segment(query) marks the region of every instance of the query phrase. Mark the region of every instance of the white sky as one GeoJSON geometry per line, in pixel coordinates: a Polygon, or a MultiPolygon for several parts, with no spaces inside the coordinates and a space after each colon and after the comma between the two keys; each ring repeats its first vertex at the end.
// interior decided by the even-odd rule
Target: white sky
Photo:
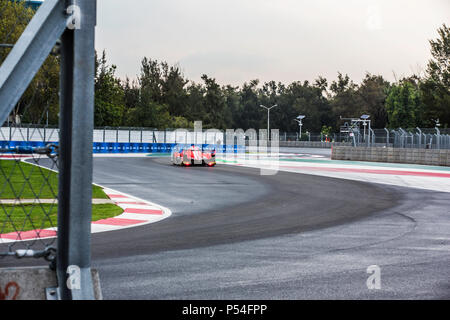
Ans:
{"type": "Polygon", "coordinates": [[[313,80],[322,75],[331,81],[336,79],[337,72],[347,73],[354,81],[359,82],[367,72],[382,75],[390,81],[394,81],[394,71],[397,77],[406,76],[424,70],[431,55],[428,40],[437,38],[437,29],[444,23],[450,26],[450,0],[235,0],[98,0],[97,51],[106,49],[109,62],[118,66],[118,76],[135,78],[140,69],[140,61],[144,56],[180,65],[186,78],[199,82],[202,73],[215,78],[221,84],[241,85],[252,79],[280,81],[287,84],[293,81],[313,80]]]}

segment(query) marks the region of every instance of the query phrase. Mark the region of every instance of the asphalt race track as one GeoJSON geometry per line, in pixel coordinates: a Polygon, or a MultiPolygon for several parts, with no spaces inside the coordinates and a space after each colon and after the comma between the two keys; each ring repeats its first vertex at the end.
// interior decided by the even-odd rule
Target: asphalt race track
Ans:
{"type": "Polygon", "coordinates": [[[164,221],[139,228],[93,235],[93,263],[100,271],[105,298],[112,299],[346,299],[449,298],[450,288],[450,244],[448,233],[450,198],[449,193],[440,193],[315,176],[281,172],[273,176],[260,176],[257,169],[220,165],[214,168],[183,168],[170,166],[167,158],[96,158],[94,172],[97,183],[150,200],[171,208],[173,215],[164,221]],[[381,266],[382,290],[367,290],[367,267],[374,264],[381,266]]]}
{"type": "Polygon", "coordinates": [[[140,228],[115,232],[108,235],[94,235],[94,242],[100,245],[94,248],[93,253],[97,258],[121,257],[123,250],[132,256],[170,250],[194,248],[276,236],[344,223],[349,221],[389,207],[395,202],[395,198],[378,187],[360,183],[346,183],[336,179],[326,179],[281,172],[273,176],[260,176],[257,169],[242,168],[220,165],[213,168],[195,167],[175,167],[169,164],[168,158],[113,159],[95,159],[95,182],[117,190],[130,193],[141,198],[152,197],[154,201],[172,210],[172,217],[159,223],[140,228]],[[129,183],[117,183],[123,179],[148,182],[135,184],[129,183]],[[374,204],[370,209],[359,200],[363,198],[374,204]],[[103,174],[106,167],[109,177],[103,174]]]}
{"type": "Polygon", "coordinates": [[[92,238],[92,265],[99,270],[104,298],[110,299],[450,299],[450,193],[437,192],[287,172],[280,172],[272,176],[261,176],[257,169],[219,164],[215,168],[171,166],[166,157],[144,157],[140,158],[94,158],[94,182],[166,206],[172,210],[172,216],[160,222],[140,227],[96,234],[92,238]],[[371,264],[381,267],[381,290],[369,290],[365,284],[369,275],[366,271],[371,264]]]}

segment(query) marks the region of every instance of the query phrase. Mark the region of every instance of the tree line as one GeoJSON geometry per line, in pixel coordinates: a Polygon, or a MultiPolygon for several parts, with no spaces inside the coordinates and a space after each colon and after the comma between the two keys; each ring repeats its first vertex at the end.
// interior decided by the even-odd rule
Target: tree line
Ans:
{"type": "Polygon", "coordinates": [[[256,79],[245,83],[241,86],[221,85],[213,78],[207,75],[202,75],[200,84],[189,80],[182,73],[179,66],[147,58],[142,59],[140,72],[136,80],[127,79],[123,81],[116,77],[116,66],[108,64],[105,51],[97,60],[96,87],[95,122],[96,126],[119,126],[169,128],[192,127],[195,120],[202,120],[204,128],[215,128],[219,129],[232,128],[266,128],[267,114],[259,105],[271,106],[277,104],[270,114],[271,127],[290,132],[297,131],[298,126],[294,119],[301,114],[307,115],[303,128],[312,132],[319,132],[323,130],[338,130],[343,123],[341,118],[358,117],[364,114],[370,114],[373,128],[397,128],[434,127],[438,119],[442,127],[448,127],[450,123],[450,29],[445,24],[438,30],[439,38],[430,41],[432,57],[423,76],[415,75],[404,77],[392,83],[378,75],[367,73],[360,84],[355,83],[346,75],[338,73],[337,80],[331,82],[320,76],[314,81],[296,81],[286,85],[279,82],[271,81],[262,83],[256,79]]]}
{"type": "MultiPolygon", "coordinates": [[[[267,114],[259,105],[271,106],[277,104],[270,114],[271,127],[290,132],[297,132],[298,126],[294,119],[301,114],[307,115],[303,128],[311,132],[338,131],[343,122],[339,118],[358,117],[363,114],[370,114],[373,128],[395,128],[434,127],[438,118],[442,128],[448,128],[450,123],[450,29],[444,24],[437,30],[438,38],[429,41],[431,56],[424,74],[405,77],[390,83],[380,75],[367,73],[359,85],[351,80],[347,74],[337,73],[337,79],[331,82],[320,76],[314,81],[295,81],[289,84],[272,81],[262,83],[258,79],[251,80],[239,86],[221,85],[212,77],[203,74],[199,83],[187,79],[183,74],[180,67],[146,57],[142,59],[139,73],[135,79],[120,79],[116,74],[117,66],[108,62],[105,51],[96,56],[95,93],[95,126],[170,128],[192,128],[195,120],[202,120],[204,128],[233,129],[266,128],[267,114]]],[[[48,57],[9,119],[14,122],[18,115],[21,122],[58,125],[59,55],[53,54],[48,57]]],[[[22,3],[5,0],[0,0],[1,7],[0,43],[15,43],[32,16],[32,9],[24,7],[22,3]]],[[[4,61],[11,48],[0,48],[0,63],[4,61]]]]}

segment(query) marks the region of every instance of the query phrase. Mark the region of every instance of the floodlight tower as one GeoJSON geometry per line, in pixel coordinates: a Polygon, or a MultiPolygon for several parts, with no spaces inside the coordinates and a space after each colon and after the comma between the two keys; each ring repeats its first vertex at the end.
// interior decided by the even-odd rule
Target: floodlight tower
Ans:
{"type": "Polygon", "coordinates": [[[300,115],[295,119],[293,120],[297,122],[298,122],[299,126],[299,141],[301,140],[302,128],[302,124],[303,126],[302,121],[303,119],[307,117],[304,115],[300,115]]]}
{"type": "Polygon", "coordinates": [[[275,107],[277,107],[277,104],[274,105],[270,107],[267,107],[263,105],[260,105],[261,108],[265,108],[267,111],[267,131],[268,139],[266,140],[270,140],[270,110],[275,107]]]}

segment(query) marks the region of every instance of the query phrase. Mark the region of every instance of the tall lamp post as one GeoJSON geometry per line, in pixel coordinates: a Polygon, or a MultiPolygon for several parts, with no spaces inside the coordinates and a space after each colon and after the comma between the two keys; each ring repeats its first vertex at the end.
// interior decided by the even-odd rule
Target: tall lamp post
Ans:
{"type": "Polygon", "coordinates": [[[298,122],[299,126],[299,141],[301,141],[302,129],[302,124],[303,126],[302,120],[307,116],[303,115],[299,115],[296,119],[293,120],[297,122],[298,122]]]}
{"type": "Polygon", "coordinates": [[[367,144],[368,146],[370,145],[371,133],[371,120],[367,120],[370,118],[370,115],[363,114],[361,117],[363,123],[364,129],[364,141],[368,143],[367,144]],[[367,122],[369,127],[368,130],[368,140],[366,141],[366,130],[367,122]]]}
{"type": "Polygon", "coordinates": [[[260,105],[260,107],[266,109],[267,111],[267,128],[268,140],[270,140],[270,110],[275,107],[277,107],[277,104],[274,105],[270,107],[267,107],[263,105],[260,105]]]}

